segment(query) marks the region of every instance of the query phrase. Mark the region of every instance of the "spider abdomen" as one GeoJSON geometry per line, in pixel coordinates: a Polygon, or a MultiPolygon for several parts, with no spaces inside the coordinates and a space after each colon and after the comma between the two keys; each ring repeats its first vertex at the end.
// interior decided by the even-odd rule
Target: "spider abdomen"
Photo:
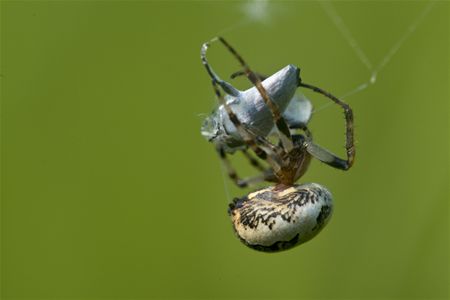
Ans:
{"type": "Polygon", "coordinates": [[[247,246],[256,250],[267,252],[274,252],[288,249],[305,242],[317,235],[330,219],[333,208],[332,195],[324,186],[314,183],[289,186],[279,185],[258,190],[242,198],[234,200],[229,210],[235,232],[241,241],[247,246]]]}

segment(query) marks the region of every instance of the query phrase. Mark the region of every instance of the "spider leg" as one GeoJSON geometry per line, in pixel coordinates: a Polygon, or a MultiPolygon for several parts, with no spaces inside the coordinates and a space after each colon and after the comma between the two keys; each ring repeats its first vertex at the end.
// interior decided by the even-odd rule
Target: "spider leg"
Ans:
{"type": "Polygon", "coordinates": [[[258,157],[267,161],[276,174],[281,171],[281,166],[282,162],[277,153],[281,152],[278,146],[273,145],[268,141],[264,138],[256,135],[248,128],[243,124],[240,121],[230,107],[226,102],[217,85],[218,85],[213,78],[212,83],[213,87],[220,104],[223,105],[231,121],[236,128],[246,145],[252,149],[258,157]]]}
{"type": "Polygon", "coordinates": [[[257,89],[259,92],[265,103],[271,111],[274,121],[276,127],[278,131],[281,142],[285,151],[290,152],[293,148],[293,144],[292,140],[288,126],[276,104],[270,97],[265,89],[262,84],[259,76],[254,73],[239,54],[236,51],[233,47],[221,37],[218,37],[219,41],[226,47],[239,62],[243,68],[244,73],[257,89]]]}
{"type": "Polygon", "coordinates": [[[271,181],[275,178],[272,169],[262,169],[262,173],[257,176],[246,178],[241,179],[228,159],[226,153],[223,148],[217,146],[217,151],[227,171],[227,173],[230,178],[238,187],[243,188],[251,186],[263,181],[271,181]]]}
{"type": "Polygon", "coordinates": [[[264,172],[265,170],[266,172],[266,168],[256,159],[245,149],[241,151],[242,152],[246,158],[247,158],[251,165],[260,171],[264,172]]]}
{"type": "Polygon", "coordinates": [[[338,169],[347,170],[353,165],[355,154],[354,139],[354,135],[353,114],[352,110],[348,104],[340,100],[331,94],[317,87],[308,84],[302,83],[299,78],[299,86],[307,88],[312,90],[325,96],[330,99],[341,107],[344,111],[346,122],[346,151],[347,159],[345,160],[338,157],[327,150],[315,144],[310,139],[307,143],[307,151],[312,155],[318,159],[338,169]]]}
{"type": "MultiPolygon", "coordinates": [[[[230,77],[232,79],[234,79],[240,76],[246,76],[246,75],[245,71],[240,70],[242,71],[237,71],[231,74],[230,77]]],[[[254,72],[255,75],[262,81],[263,81],[268,78],[268,76],[260,74],[261,73],[254,72]]]]}
{"type": "Polygon", "coordinates": [[[304,131],[302,132],[304,132],[307,139],[312,140],[312,134],[311,132],[306,125],[302,126],[300,129],[304,131]]]}

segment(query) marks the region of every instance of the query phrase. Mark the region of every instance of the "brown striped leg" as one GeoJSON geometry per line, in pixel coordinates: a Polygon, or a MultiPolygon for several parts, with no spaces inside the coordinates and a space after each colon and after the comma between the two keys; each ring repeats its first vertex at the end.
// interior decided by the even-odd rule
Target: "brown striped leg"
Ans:
{"type": "Polygon", "coordinates": [[[332,166],[340,169],[347,170],[353,165],[355,155],[354,138],[353,112],[349,105],[342,101],[337,98],[331,94],[317,87],[308,84],[302,83],[299,78],[299,86],[310,89],[327,97],[340,106],[341,106],[344,111],[346,122],[346,149],[347,159],[345,160],[338,157],[327,150],[315,144],[310,141],[310,145],[307,151],[320,160],[332,166]]]}
{"type": "Polygon", "coordinates": [[[274,121],[276,127],[278,131],[279,137],[285,151],[288,152],[293,149],[293,144],[288,126],[281,114],[276,103],[272,100],[263,86],[259,77],[254,73],[252,71],[240,55],[236,51],[233,47],[221,37],[218,37],[219,41],[230,51],[239,62],[244,69],[243,71],[250,81],[252,82],[259,92],[264,101],[270,110],[272,114],[274,121]]]}
{"type": "Polygon", "coordinates": [[[252,177],[246,178],[240,178],[228,159],[225,151],[221,147],[217,147],[217,151],[227,171],[227,173],[230,178],[238,187],[243,188],[252,186],[260,182],[266,181],[273,180],[274,176],[272,171],[263,169],[263,171],[260,175],[252,177]]]}
{"type": "Polygon", "coordinates": [[[260,171],[264,172],[265,170],[266,172],[266,168],[246,150],[244,149],[242,152],[246,158],[247,158],[251,165],[260,171]]]}
{"type": "Polygon", "coordinates": [[[212,83],[217,98],[220,104],[223,105],[231,121],[236,128],[239,134],[247,146],[251,148],[259,158],[267,160],[274,172],[280,174],[282,159],[276,154],[280,152],[279,147],[273,145],[263,137],[257,136],[248,128],[243,124],[240,121],[230,107],[226,102],[219,89],[214,79],[213,78],[212,83]]]}
{"type": "MultiPolygon", "coordinates": [[[[234,79],[240,76],[246,76],[246,75],[245,71],[237,71],[233,73],[232,73],[230,77],[232,79],[234,79]]],[[[264,81],[268,76],[260,74],[261,73],[254,72],[255,75],[262,81],[264,81]]]]}
{"type": "Polygon", "coordinates": [[[303,131],[305,134],[306,138],[312,140],[312,134],[311,132],[306,125],[303,126],[299,129],[303,130],[303,131]]]}

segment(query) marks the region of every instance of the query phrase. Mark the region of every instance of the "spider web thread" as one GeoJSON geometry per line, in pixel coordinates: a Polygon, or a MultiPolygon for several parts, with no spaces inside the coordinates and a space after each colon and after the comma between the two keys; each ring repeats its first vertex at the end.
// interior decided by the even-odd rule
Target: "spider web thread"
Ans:
{"type": "MultiPolygon", "coordinates": [[[[331,2],[320,2],[321,6],[348,43],[355,52],[360,61],[366,66],[371,73],[368,81],[364,82],[348,92],[345,93],[339,98],[344,99],[358,93],[375,84],[378,75],[386,66],[392,58],[399,50],[404,43],[416,30],[425,17],[429,14],[436,1],[431,0],[421,12],[411,23],[397,41],[382,58],[375,68],[373,68],[371,63],[367,56],[349,30],[333,6],[331,2]]],[[[328,103],[313,111],[318,112],[332,105],[334,103],[328,103]]]]}
{"type": "MultiPolygon", "coordinates": [[[[360,46],[356,40],[340,15],[338,14],[331,1],[318,1],[321,7],[337,29],[355,53],[358,58],[370,73],[369,79],[344,94],[339,98],[344,99],[354,95],[366,89],[370,86],[375,84],[379,73],[383,70],[399,50],[404,43],[416,30],[431,10],[436,2],[435,0],[430,0],[425,7],[417,17],[415,17],[405,31],[389,49],[380,61],[375,67],[369,58],[360,46]]],[[[260,19],[248,16],[248,18],[243,20],[238,23],[233,25],[218,32],[217,35],[231,32],[255,22],[261,21],[260,19]]],[[[225,194],[228,201],[232,200],[225,170],[221,163],[222,175],[224,184],[225,194]]],[[[316,113],[333,105],[333,103],[328,103],[313,111],[316,113]]],[[[252,1],[257,5],[261,4],[257,1],[252,1]]],[[[267,5],[265,5],[265,9],[269,9],[267,5]]],[[[261,15],[267,16],[267,13],[261,15]]],[[[263,2],[267,4],[267,0],[263,2]]]]}

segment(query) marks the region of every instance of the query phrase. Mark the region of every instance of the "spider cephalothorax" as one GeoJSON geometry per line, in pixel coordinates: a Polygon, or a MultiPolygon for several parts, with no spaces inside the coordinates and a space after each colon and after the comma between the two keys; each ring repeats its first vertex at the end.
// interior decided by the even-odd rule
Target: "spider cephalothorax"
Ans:
{"type": "Polygon", "coordinates": [[[215,144],[217,150],[227,169],[229,177],[241,188],[263,181],[275,182],[276,186],[260,189],[240,199],[235,199],[229,210],[235,232],[243,243],[256,250],[271,252],[288,249],[307,241],[313,237],[320,231],[330,218],[333,206],[331,193],[323,186],[313,183],[298,185],[294,183],[306,172],[312,157],[338,169],[347,170],[352,166],[355,153],[353,139],[353,113],[348,105],[322,89],[302,82],[299,68],[289,65],[263,81],[264,76],[254,74],[243,59],[224,39],[220,37],[214,40],[219,40],[239,61],[244,70],[237,73],[246,75],[255,87],[241,93],[231,85],[218,77],[207,62],[206,53],[209,43],[202,45],[201,55],[202,61],[212,80],[213,87],[220,104],[215,114],[209,117],[207,130],[203,127],[202,134],[215,144]],[[342,159],[314,143],[307,124],[311,115],[311,108],[301,108],[298,115],[287,119],[284,110],[293,102],[295,90],[299,87],[310,89],[327,97],[343,108],[346,121],[346,159],[342,159]],[[262,171],[261,175],[243,180],[238,176],[227,157],[227,153],[232,153],[238,150],[242,151],[252,165],[262,171]],[[273,130],[280,142],[274,145],[266,138],[273,130]],[[263,167],[247,150],[252,151],[261,159],[269,164],[268,168],[263,167]],[[294,133],[294,129],[303,131],[303,134],[294,133]],[[219,87],[227,94],[224,98],[219,87]]]}

